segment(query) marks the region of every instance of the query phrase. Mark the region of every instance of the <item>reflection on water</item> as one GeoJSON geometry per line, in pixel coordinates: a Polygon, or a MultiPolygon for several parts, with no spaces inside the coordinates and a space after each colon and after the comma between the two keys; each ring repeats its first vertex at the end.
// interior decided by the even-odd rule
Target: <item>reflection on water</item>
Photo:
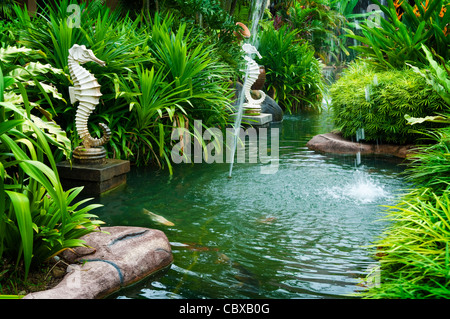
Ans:
{"type": "Polygon", "coordinates": [[[386,225],[379,220],[382,216],[380,205],[390,204],[405,184],[397,174],[402,170],[394,161],[362,157],[362,164],[356,172],[353,156],[328,156],[311,151],[304,146],[312,136],[330,131],[332,127],[327,113],[285,116],[283,123],[277,124],[280,129],[280,159],[277,174],[260,175],[260,164],[235,163],[233,177],[227,179],[229,164],[181,164],[175,167],[172,178],[165,172],[154,172],[147,169],[132,169],[126,186],[96,200],[106,206],[96,212],[108,225],[126,225],[163,229],[172,244],[174,263],[164,275],[119,292],[113,297],[122,298],[341,298],[358,291],[357,285],[367,269],[374,262],[367,247],[383,230],[386,225]],[[143,212],[143,208],[163,216],[176,225],[172,226],[157,225],[143,212]]]}

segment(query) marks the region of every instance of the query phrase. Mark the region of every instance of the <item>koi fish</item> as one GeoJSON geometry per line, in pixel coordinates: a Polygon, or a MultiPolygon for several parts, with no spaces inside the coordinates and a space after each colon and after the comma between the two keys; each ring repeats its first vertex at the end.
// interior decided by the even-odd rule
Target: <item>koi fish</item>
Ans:
{"type": "Polygon", "coordinates": [[[168,226],[174,226],[175,224],[169,221],[163,217],[159,215],[155,214],[144,208],[143,207],[143,212],[150,217],[151,220],[158,223],[168,226]]]}
{"type": "Polygon", "coordinates": [[[264,217],[266,218],[261,218],[257,220],[258,223],[267,224],[269,224],[273,222],[278,219],[275,217],[264,217]]]}

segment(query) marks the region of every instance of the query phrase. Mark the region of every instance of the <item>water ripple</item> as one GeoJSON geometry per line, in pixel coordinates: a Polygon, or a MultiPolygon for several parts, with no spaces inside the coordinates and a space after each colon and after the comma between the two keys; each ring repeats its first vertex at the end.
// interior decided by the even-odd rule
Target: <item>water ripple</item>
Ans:
{"type": "Polygon", "coordinates": [[[329,156],[308,150],[305,145],[311,135],[330,129],[312,115],[286,116],[282,125],[279,166],[276,174],[260,174],[261,164],[234,163],[232,179],[227,178],[228,164],[177,166],[173,177],[160,172],[149,173],[140,169],[133,169],[129,175],[126,190],[104,196],[97,200],[106,206],[96,213],[110,225],[125,225],[158,228],[165,232],[172,244],[174,263],[169,271],[159,279],[141,286],[140,290],[121,296],[136,298],[337,298],[346,297],[360,289],[357,284],[373,261],[368,247],[386,225],[378,221],[382,215],[381,205],[389,204],[406,184],[398,176],[399,168],[393,163],[362,157],[363,165],[356,168],[354,158],[346,156],[329,156]],[[143,207],[176,223],[172,228],[155,224],[142,213],[143,207]]]}

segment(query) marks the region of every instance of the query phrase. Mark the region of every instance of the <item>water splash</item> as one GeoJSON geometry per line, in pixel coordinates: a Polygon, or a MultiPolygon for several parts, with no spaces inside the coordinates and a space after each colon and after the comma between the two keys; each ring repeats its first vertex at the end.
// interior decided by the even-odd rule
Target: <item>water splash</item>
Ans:
{"type": "Polygon", "coordinates": [[[360,204],[364,204],[373,203],[381,199],[389,198],[390,196],[389,192],[385,190],[382,184],[381,184],[369,176],[365,171],[359,170],[355,170],[353,176],[352,180],[340,187],[332,187],[329,191],[332,197],[336,199],[345,200],[349,200],[355,203],[360,204]]]}
{"type": "Polygon", "coordinates": [[[377,199],[384,198],[388,197],[388,194],[385,190],[382,185],[373,180],[366,172],[357,169],[354,173],[354,182],[350,183],[344,187],[344,191],[346,196],[359,202],[366,203],[370,203],[376,201],[377,199]]]}

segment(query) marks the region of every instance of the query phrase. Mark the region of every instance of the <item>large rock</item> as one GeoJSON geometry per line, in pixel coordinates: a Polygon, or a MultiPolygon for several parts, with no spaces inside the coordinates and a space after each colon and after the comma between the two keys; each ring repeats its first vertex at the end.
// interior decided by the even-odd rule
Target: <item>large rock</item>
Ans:
{"type": "Polygon", "coordinates": [[[122,288],[130,285],[170,265],[173,260],[170,243],[164,233],[158,230],[138,227],[128,227],[118,226],[116,227],[104,227],[101,232],[92,233],[82,237],[91,248],[81,247],[64,251],[61,256],[71,264],[68,268],[68,272],[62,281],[54,288],[44,291],[37,292],[26,295],[23,299],[97,299],[102,298],[122,288]]]}
{"type": "MultiPolygon", "coordinates": [[[[261,104],[261,113],[265,113],[273,115],[272,116],[272,122],[281,122],[283,119],[283,111],[277,102],[271,98],[271,97],[266,94],[266,98],[265,99],[261,104]]],[[[236,91],[235,97],[234,98],[235,102],[232,106],[236,109],[234,110],[237,111],[237,106],[243,86],[241,83],[237,82],[235,87],[236,91]]]]}
{"type": "Polygon", "coordinates": [[[272,114],[272,122],[281,122],[283,119],[283,112],[281,108],[277,102],[270,97],[267,94],[265,99],[261,105],[261,113],[265,113],[272,114]]]}
{"type": "Polygon", "coordinates": [[[405,158],[410,151],[412,145],[375,144],[373,144],[354,142],[344,139],[341,135],[333,133],[327,133],[314,136],[306,145],[309,149],[321,152],[335,154],[355,154],[359,152],[363,155],[387,155],[401,158],[405,158]]]}

